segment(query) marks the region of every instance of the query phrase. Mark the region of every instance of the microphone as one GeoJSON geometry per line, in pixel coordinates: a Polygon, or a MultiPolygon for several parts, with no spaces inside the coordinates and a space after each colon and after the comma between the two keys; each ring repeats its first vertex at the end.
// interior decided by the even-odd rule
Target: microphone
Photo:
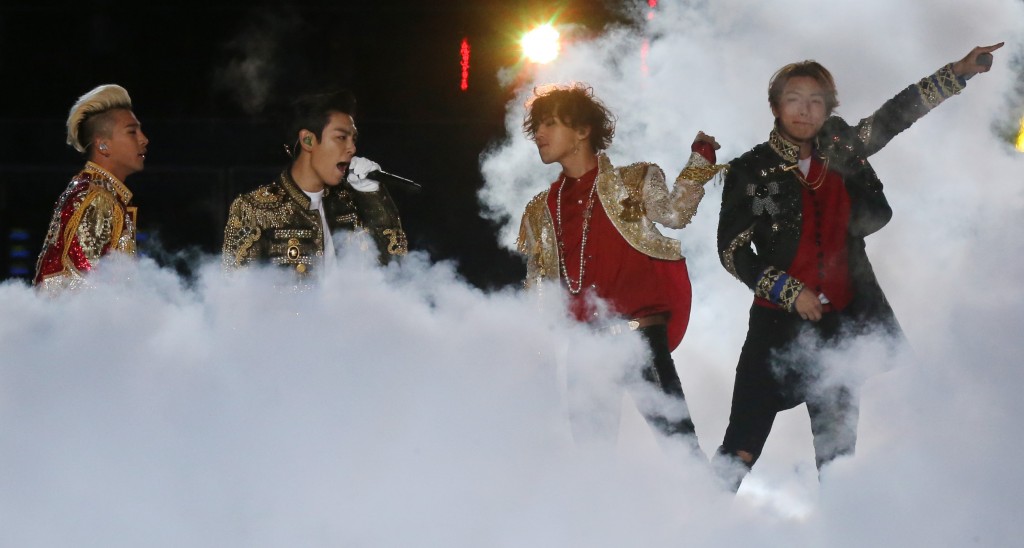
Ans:
{"type": "MultiPolygon", "coordinates": [[[[982,66],[991,67],[993,63],[993,55],[990,53],[982,53],[977,56],[976,61],[977,64],[982,66]]],[[[966,78],[963,79],[968,80],[973,77],[976,73],[964,77],[966,78]]]]}
{"type": "Polygon", "coordinates": [[[423,186],[407,178],[403,177],[379,169],[368,172],[365,178],[375,180],[383,183],[404,185],[421,191],[423,186]]]}

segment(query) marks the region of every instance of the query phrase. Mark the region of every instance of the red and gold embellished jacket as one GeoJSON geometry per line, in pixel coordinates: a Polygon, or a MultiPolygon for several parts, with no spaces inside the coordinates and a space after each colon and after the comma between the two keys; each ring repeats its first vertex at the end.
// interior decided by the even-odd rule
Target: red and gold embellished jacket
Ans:
{"type": "Polygon", "coordinates": [[[92,269],[98,259],[112,250],[134,254],[136,241],[136,208],[129,205],[132,195],[131,191],[116,177],[92,162],[88,162],[73,179],[57,201],[45,241],[37,263],[34,284],[48,291],[77,287],[84,281],[83,274],[92,269]]]}
{"type": "MultiPolygon", "coordinates": [[[[678,176],[672,189],[668,189],[662,169],[655,164],[639,163],[616,169],[604,153],[598,155],[599,169],[596,182],[598,195],[601,205],[620,234],[634,249],[650,257],[666,260],[679,260],[683,258],[679,242],[662,234],[654,224],[658,223],[670,228],[682,228],[689,224],[704,194],[703,185],[723,167],[714,165],[698,153],[693,152],[687,165],[678,176]]],[[[549,189],[540,193],[529,202],[522,218],[517,246],[520,253],[526,257],[527,267],[526,287],[534,287],[544,280],[558,280],[560,276],[560,260],[554,225],[547,203],[549,189]]]]}

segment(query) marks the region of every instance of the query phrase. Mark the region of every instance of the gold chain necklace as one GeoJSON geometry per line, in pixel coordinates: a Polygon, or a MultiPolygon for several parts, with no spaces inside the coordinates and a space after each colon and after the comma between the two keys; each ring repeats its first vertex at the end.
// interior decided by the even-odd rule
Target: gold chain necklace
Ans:
{"type": "Polygon", "coordinates": [[[829,157],[826,156],[819,176],[812,182],[807,181],[807,180],[799,170],[799,164],[795,164],[787,169],[793,172],[798,181],[805,187],[810,190],[816,190],[821,187],[825,180],[829,166],[829,157]]]}
{"type": "Polygon", "coordinates": [[[590,221],[595,203],[596,189],[596,178],[593,183],[589,195],[587,207],[584,213],[582,229],[582,239],[580,249],[580,268],[579,277],[575,284],[568,274],[565,258],[562,215],[562,192],[567,177],[563,174],[560,181],[556,201],[556,219],[557,223],[556,232],[557,243],[560,251],[560,267],[567,284],[569,292],[574,295],[579,294],[583,287],[585,268],[585,251],[590,225],[590,221]]]}

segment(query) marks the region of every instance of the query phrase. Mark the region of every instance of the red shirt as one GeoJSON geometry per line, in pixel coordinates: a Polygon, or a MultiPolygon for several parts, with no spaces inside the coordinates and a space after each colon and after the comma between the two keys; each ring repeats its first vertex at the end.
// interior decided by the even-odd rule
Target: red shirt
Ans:
{"type": "MultiPolygon", "coordinates": [[[[671,261],[652,258],[633,248],[622,236],[607,215],[594,188],[598,169],[594,168],[578,179],[562,176],[551,187],[548,197],[548,204],[558,239],[563,244],[558,251],[574,290],[580,282],[580,250],[582,245],[584,215],[592,198],[593,206],[584,253],[582,289],[577,295],[570,294],[570,311],[579,321],[590,322],[609,315],[600,315],[600,306],[594,296],[604,300],[611,314],[627,318],[637,318],[660,313],[669,313],[669,348],[675,348],[685,332],[689,317],[691,293],[685,260],[671,261]],[[559,218],[558,196],[561,188],[561,214],[559,218]]],[[[563,284],[570,285],[562,273],[563,284]]]]}
{"type": "MultiPolygon", "coordinates": [[[[841,176],[829,169],[821,186],[814,190],[802,185],[802,214],[801,237],[795,257],[786,270],[788,274],[802,282],[817,295],[825,295],[835,310],[842,310],[852,301],[853,293],[849,272],[847,240],[847,233],[850,214],[850,200],[841,176]]],[[[823,166],[817,158],[812,157],[806,180],[814,182],[820,176],[823,166]]],[[[758,304],[777,307],[763,299],[757,298],[758,304]]]]}

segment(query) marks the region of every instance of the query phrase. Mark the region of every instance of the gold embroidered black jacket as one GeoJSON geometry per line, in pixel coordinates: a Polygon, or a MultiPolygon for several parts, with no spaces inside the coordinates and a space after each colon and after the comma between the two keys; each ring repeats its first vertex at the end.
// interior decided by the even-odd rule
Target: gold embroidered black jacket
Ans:
{"type": "MultiPolygon", "coordinates": [[[[238,197],[232,202],[225,230],[223,249],[223,264],[227,270],[256,261],[262,261],[295,269],[298,273],[309,273],[323,261],[325,240],[318,210],[309,210],[311,200],[296,184],[286,168],[277,180],[238,197]]],[[[407,254],[407,241],[394,203],[383,184],[374,192],[359,192],[345,181],[336,187],[327,187],[323,197],[323,207],[328,226],[332,233],[341,230],[366,231],[378,245],[380,263],[388,263],[393,256],[407,254]]]]}
{"type": "MultiPolygon", "coordinates": [[[[718,249],[721,262],[730,273],[753,290],[755,295],[770,300],[790,311],[804,283],[784,273],[795,257],[799,243],[802,224],[801,184],[793,173],[797,161],[798,147],[786,141],[774,129],[768,142],[759,145],[731,162],[725,181],[718,231],[718,249]]],[[[947,98],[960,92],[966,83],[953,75],[950,64],[935,73],[908,87],[882,105],[875,113],[852,126],[837,116],[828,118],[818,136],[815,153],[841,174],[850,199],[848,238],[850,274],[856,299],[869,315],[893,316],[879,285],[865,251],[864,238],[882,228],[890,220],[892,213],[883,192],[883,185],[866,158],[882,148],[894,137],[947,98]]]]}

